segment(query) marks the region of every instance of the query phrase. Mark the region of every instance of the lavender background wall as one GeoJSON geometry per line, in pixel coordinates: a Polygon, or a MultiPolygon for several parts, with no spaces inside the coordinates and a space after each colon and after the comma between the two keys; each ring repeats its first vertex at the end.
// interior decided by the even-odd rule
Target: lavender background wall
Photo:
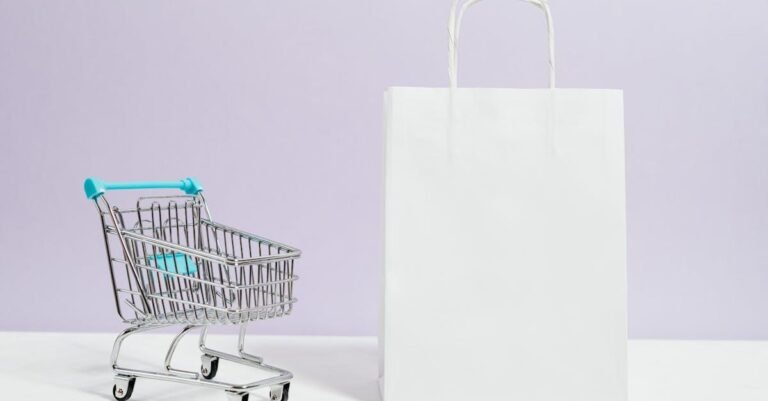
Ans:
{"type": "MultiPolygon", "coordinates": [[[[291,318],[267,322],[259,329],[266,333],[365,335],[375,333],[382,230],[381,101],[385,86],[446,86],[446,0],[234,1],[54,1],[0,0],[0,256],[0,330],[117,330],[95,209],[82,195],[81,180],[90,174],[113,180],[174,179],[194,175],[204,183],[216,219],[301,246],[306,254],[300,263],[299,308],[291,318]]],[[[764,24],[768,6],[764,0],[718,1],[552,0],[558,43],[560,86],[621,88],[625,89],[628,178],[630,325],[632,337],[768,339],[768,24],[764,24]]],[[[467,14],[462,43],[462,85],[540,87],[546,83],[544,27],[538,10],[518,2],[486,1],[467,14]]]]}

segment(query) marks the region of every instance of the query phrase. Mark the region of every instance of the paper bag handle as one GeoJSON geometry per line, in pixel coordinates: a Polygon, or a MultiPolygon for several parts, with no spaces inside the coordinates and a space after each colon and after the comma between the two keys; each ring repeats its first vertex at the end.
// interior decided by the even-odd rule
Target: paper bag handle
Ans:
{"type": "MultiPolygon", "coordinates": [[[[451,88],[457,88],[458,53],[458,44],[460,29],[464,14],[467,8],[477,3],[482,0],[468,0],[462,4],[461,9],[457,8],[462,0],[452,0],[452,5],[449,20],[449,79],[451,88]]],[[[549,50],[549,84],[550,88],[555,88],[555,65],[554,42],[554,34],[551,14],[548,2],[550,0],[522,0],[537,6],[545,13],[548,34],[549,50]]]]}

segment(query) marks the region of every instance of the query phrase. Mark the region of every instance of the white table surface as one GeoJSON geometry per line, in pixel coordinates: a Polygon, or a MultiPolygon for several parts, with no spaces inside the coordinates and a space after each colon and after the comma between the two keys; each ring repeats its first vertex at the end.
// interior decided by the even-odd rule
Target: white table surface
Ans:
{"type": "MultiPolygon", "coordinates": [[[[631,341],[629,349],[629,369],[630,401],[768,401],[768,342],[658,341],[631,341]]],[[[108,361],[114,334],[32,333],[0,332],[0,400],[40,400],[111,400],[112,374],[108,361]]],[[[248,352],[266,357],[265,362],[291,370],[295,375],[291,388],[291,401],[378,401],[376,339],[364,337],[269,337],[249,336],[246,348],[248,352]]],[[[225,400],[223,391],[138,378],[132,400],[225,400]]],[[[140,334],[126,340],[123,363],[150,369],[153,363],[161,365],[171,334],[140,334]]],[[[199,367],[199,352],[196,347],[196,336],[192,334],[180,344],[176,365],[195,370],[199,367]]],[[[252,370],[222,361],[217,379],[253,379],[252,370]]],[[[228,335],[210,335],[210,344],[231,350],[237,337],[228,335]]],[[[265,393],[256,392],[251,395],[251,401],[268,400],[265,393]]]]}

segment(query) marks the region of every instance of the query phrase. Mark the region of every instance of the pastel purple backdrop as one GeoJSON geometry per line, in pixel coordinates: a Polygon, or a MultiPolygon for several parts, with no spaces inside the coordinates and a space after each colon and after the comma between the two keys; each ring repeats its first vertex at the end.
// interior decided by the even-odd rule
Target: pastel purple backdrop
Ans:
{"type": "MultiPolygon", "coordinates": [[[[292,317],[261,323],[254,332],[318,335],[375,335],[382,252],[382,93],[387,86],[447,86],[447,20],[449,0],[319,1],[52,1],[0,0],[0,211],[0,330],[113,331],[118,330],[95,209],[82,195],[82,178],[93,175],[110,180],[200,178],[216,219],[300,246],[305,253],[298,265],[298,307],[292,317]]],[[[558,82],[561,87],[623,88],[625,92],[627,153],[630,333],[633,338],[730,339],[768,339],[768,23],[768,3],[762,0],[718,1],[551,0],[557,37],[558,82]]],[[[461,82],[463,86],[540,87],[546,84],[545,30],[539,10],[516,1],[485,1],[469,11],[462,33],[461,82]]]]}

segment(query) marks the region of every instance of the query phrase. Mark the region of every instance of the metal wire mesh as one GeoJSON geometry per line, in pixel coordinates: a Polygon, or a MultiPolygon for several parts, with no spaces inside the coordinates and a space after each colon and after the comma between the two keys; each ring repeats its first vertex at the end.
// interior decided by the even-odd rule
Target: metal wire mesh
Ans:
{"type": "Polygon", "coordinates": [[[117,310],[123,320],[132,323],[155,324],[181,323],[194,324],[214,324],[239,323],[282,316],[290,313],[296,300],[293,296],[294,260],[301,254],[297,249],[211,221],[204,197],[199,196],[139,198],[134,208],[122,209],[110,205],[103,196],[98,201],[117,310]]]}

